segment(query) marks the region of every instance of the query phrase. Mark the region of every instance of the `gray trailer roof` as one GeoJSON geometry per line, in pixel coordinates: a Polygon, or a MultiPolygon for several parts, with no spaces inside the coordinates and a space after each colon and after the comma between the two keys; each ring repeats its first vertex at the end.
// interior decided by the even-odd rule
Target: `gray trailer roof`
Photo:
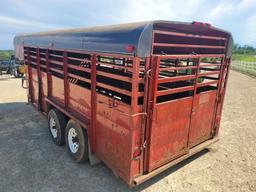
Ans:
{"type": "MultiPolygon", "coordinates": [[[[74,29],[68,30],[61,30],[17,35],[14,39],[14,45],[21,45],[38,47],[43,48],[50,48],[73,50],[81,50],[112,53],[129,54],[135,55],[141,57],[145,57],[150,56],[152,44],[152,39],[153,29],[167,29],[172,31],[183,32],[193,34],[204,34],[216,36],[226,37],[230,38],[230,49],[232,46],[233,42],[231,34],[229,32],[213,27],[209,28],[200,26],[193,25],[192,23],[161,21],[149,21],[145,22],[141,22],[125,24],[87,28],[74,29]],[[133,45],[135,48],[135,52],[131,53],[127,51],[127,45],[133,45]]],[[[227,51],[231,54],[231,50],[227,51]]]]}

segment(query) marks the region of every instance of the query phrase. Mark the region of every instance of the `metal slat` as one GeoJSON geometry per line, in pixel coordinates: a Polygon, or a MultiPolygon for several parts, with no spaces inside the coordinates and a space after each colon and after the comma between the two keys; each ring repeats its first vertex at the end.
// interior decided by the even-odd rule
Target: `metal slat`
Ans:
{"type": "Polygon", "coordinates": [[[194,86],[185,86],[187,87],[182,87],[170,89],[166,90],[160,91],[157,92],[157,96],[161,96],[171,94],[182,92],[195,90],[194,89],[194,86]]]}
{"type": "Polygon", "coordinates": [[[203,83],[199,83],[198,82],[197,87],[201,87],[213,84],[217,84],[219,82],[217,79],[216,81],[212,81],[203,83]]]}
{"type": "Polygon", "coordinates": [[[64,73],[64,72],[58,69],[57,69],[50,67],[49,68],[50,70],[58,73],[63,75],[64,73]]]}
{"type": "Polygon", "coordinates": [[[197,48],[212,49],[225,49],[225,46],[217,46],[203,45],[199,45],[183,44],[177,44],[161,43],[154,43],[153,46],[156,47],[176,47],[191,48],[197,48]]]}
{"type": "Polygon", "coordinates": [[[159,68],[159,71],[172,70],[178,71],[179,70],[191,69],[195,69],[198,67],[196,66],[187,66],[185,67],[171,67],[159,68]]]}
{"type": "Polygon", "coordinates": [[[129,70],[131,71],[132,69],[132,67],[118,65],[110,63],[98,62],[97,60],[97,64],[101,65],[110,66],[116,68],[124,69],[129,70]]]}
{"type": "Polygon", "coordinates": [[[81,62],[91,63],[92,62],[88,59],[84,59],[86,58],[82,59],[81,59],[73,57],[68,57],[68,60],[80,61],[81,62]]]}
{"type": "Polygon", "coordinates": [[[62,66],[63,66],[63,62],[53,60],[49,59],[49,63],[56,64],[62,66]]]}
{"type": "Polygon", "coordinates": [[[36,59],[38,57],[31,55],[30,54],[30,58],[36,59]]]}
{"type": "Polygon", "coordinates": [[[118,75],[111,73],[103,72],[98,70],[97,73],[97,75],[99,75],[114,79],[124,81],[130,83],[131,83],[132,79],[132,78],[119,75],[118,75]]]}
{"type": "Polygon", "coordinates": [[[212,64],[208,63],[200,63],[200,67],[204,67],[215,66],[221,66],[223,64],[221,64],[217,63],[219,64],[215,63],[212,64]]]}
{"type": "Polygon", "coordinates": [[[68,77],[74,78],[88,83],[91,83],[91,80],[86,78],[84,78],[80,76],[70,73],[67,73],[68,77]]]}
{"type": "Polygon", "coordinates": [[[153,56],[157,56],[161,59],[175,59],[188,58],[186,59],[191,58],[217,58],[223,57],[226,55],[222,54],[187,54],[183,55],[185,54],[177,55],[161,55],[157,54],[153,56]]]}
{"type": "Polygon", "coordinates": [[[77,70],[86,72],[91,73],[91,69],[78,66],[74,65],[68,64],[68,68],[71,68],[77,70]]]}
{"type": "Polygon", "coordinates": [[[200,66],[200,70],[211,71],[221,71],[217,68],[209,68],[202,66],[200,66]]]}
{"type": "Polygon", "coordinates": [[[63,56],[62,55],[50,54],[49,53],[49,57],[54,57],[63,59],[63,56]]]}
{"type": "Polygon", "coordinates": [[[167,83],[171,82],[180,81],[186,80],[195,79],[196,75],[188,75],[184,76],[180,76],[172,77],[162,78],[158,79],[158,83],[165,83],[169,82],[167,83]]]}
{"type": "Polygon", "coordinates": [[[198,76],[199,77],[210,75],[216,75],[220,73],[220,71],[213,71],[211,72],[199,73],[198,76]]]}
{"type": "Polygon", "coordinates": [[[109,90],[117,92],[128,96],[131,96],[131,92],[130,91],[119,88],[109,85],[103,83],[97,82],[97,86],[99,86],[103,88],[109,89],[109,90]]]}
{"type": "Polygon", "coordinates": [[[33,61],[30,61],[30,63],[36,66],[37,66],[37,63],[33,61]]]}
{"type": "Polygon", "coordinates": [[[157,34],[173,35],[175,36],[188,37],[196,38],[207,39],[219,40],[223,40],[226,41],[227,39],[222,37],[210,36],[202,35],[198,35],[186,33],[173,32],[165,31],[155,30],[154,33],[157,34]]]}

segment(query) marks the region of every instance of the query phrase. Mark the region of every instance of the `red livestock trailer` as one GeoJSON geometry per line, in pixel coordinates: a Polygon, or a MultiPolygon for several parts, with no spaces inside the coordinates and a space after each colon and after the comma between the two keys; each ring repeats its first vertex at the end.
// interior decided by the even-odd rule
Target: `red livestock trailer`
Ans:
{"type": "Polygon", "coordinates": [[[70,30],[65,30],[19,35],[15,37],[14,42],[16,57],[28,64],[28,83],[29,101],[40,111],[48,115],[49,131],[54,142],[58,145],[66,144],[66,148],[71,157],[78,162],[90,159],[92,161],[96,158],[102,161],[131,186],[137,185],[207,147],[208,145],[217,141],[223,103],[227,82],[233,41],[230,33],[205,23],[195,22],[189,23],[162,21],[149,21],[136,23],[70,30]]]}

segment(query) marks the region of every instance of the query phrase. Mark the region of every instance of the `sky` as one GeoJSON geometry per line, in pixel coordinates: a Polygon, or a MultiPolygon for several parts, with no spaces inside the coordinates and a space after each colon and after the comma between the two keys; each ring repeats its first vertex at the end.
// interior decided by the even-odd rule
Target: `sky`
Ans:
{"type": "Polygon", "coordinates": [[[13,49],[13,39],[16,34],[31,32],[47,31],[51,30],[84,27],[134,22],[140,21],[153,20],[185,21],[187,22],[198,21],[210,23],[214,26],[230,31],[233,35],[235,43],[243,45],[248,45],[256,47],[256,0],[99,0],[22,0],[0,0],[0,49],[13,49]]]}

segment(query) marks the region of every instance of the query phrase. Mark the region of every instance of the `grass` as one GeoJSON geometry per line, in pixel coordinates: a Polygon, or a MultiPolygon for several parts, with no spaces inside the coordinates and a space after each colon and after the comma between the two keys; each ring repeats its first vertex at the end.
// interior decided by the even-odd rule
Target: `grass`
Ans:
{"type": "Polygon", "coordinates": [[[240,54],[236,53],[232,55],[232,60],[233,60],[231,65],[231,69],[238,71],[242,73],[256,77],[256,55],[254,54],[240,54]]]}
{"type": "Polygon", "coordinates": [[[233,54],[232,56],[232,60],[240,61],[251,62],[256,62],[256,55],[242,54],[233,54]]]}
{"type": "Polygon", "coordinates": [[[256,77],[256,55],[250,54],[233,54],[232,59],[233,60],[231,65],[231,69],[241,72],[245,74],[251,75],[256,77]]]}

